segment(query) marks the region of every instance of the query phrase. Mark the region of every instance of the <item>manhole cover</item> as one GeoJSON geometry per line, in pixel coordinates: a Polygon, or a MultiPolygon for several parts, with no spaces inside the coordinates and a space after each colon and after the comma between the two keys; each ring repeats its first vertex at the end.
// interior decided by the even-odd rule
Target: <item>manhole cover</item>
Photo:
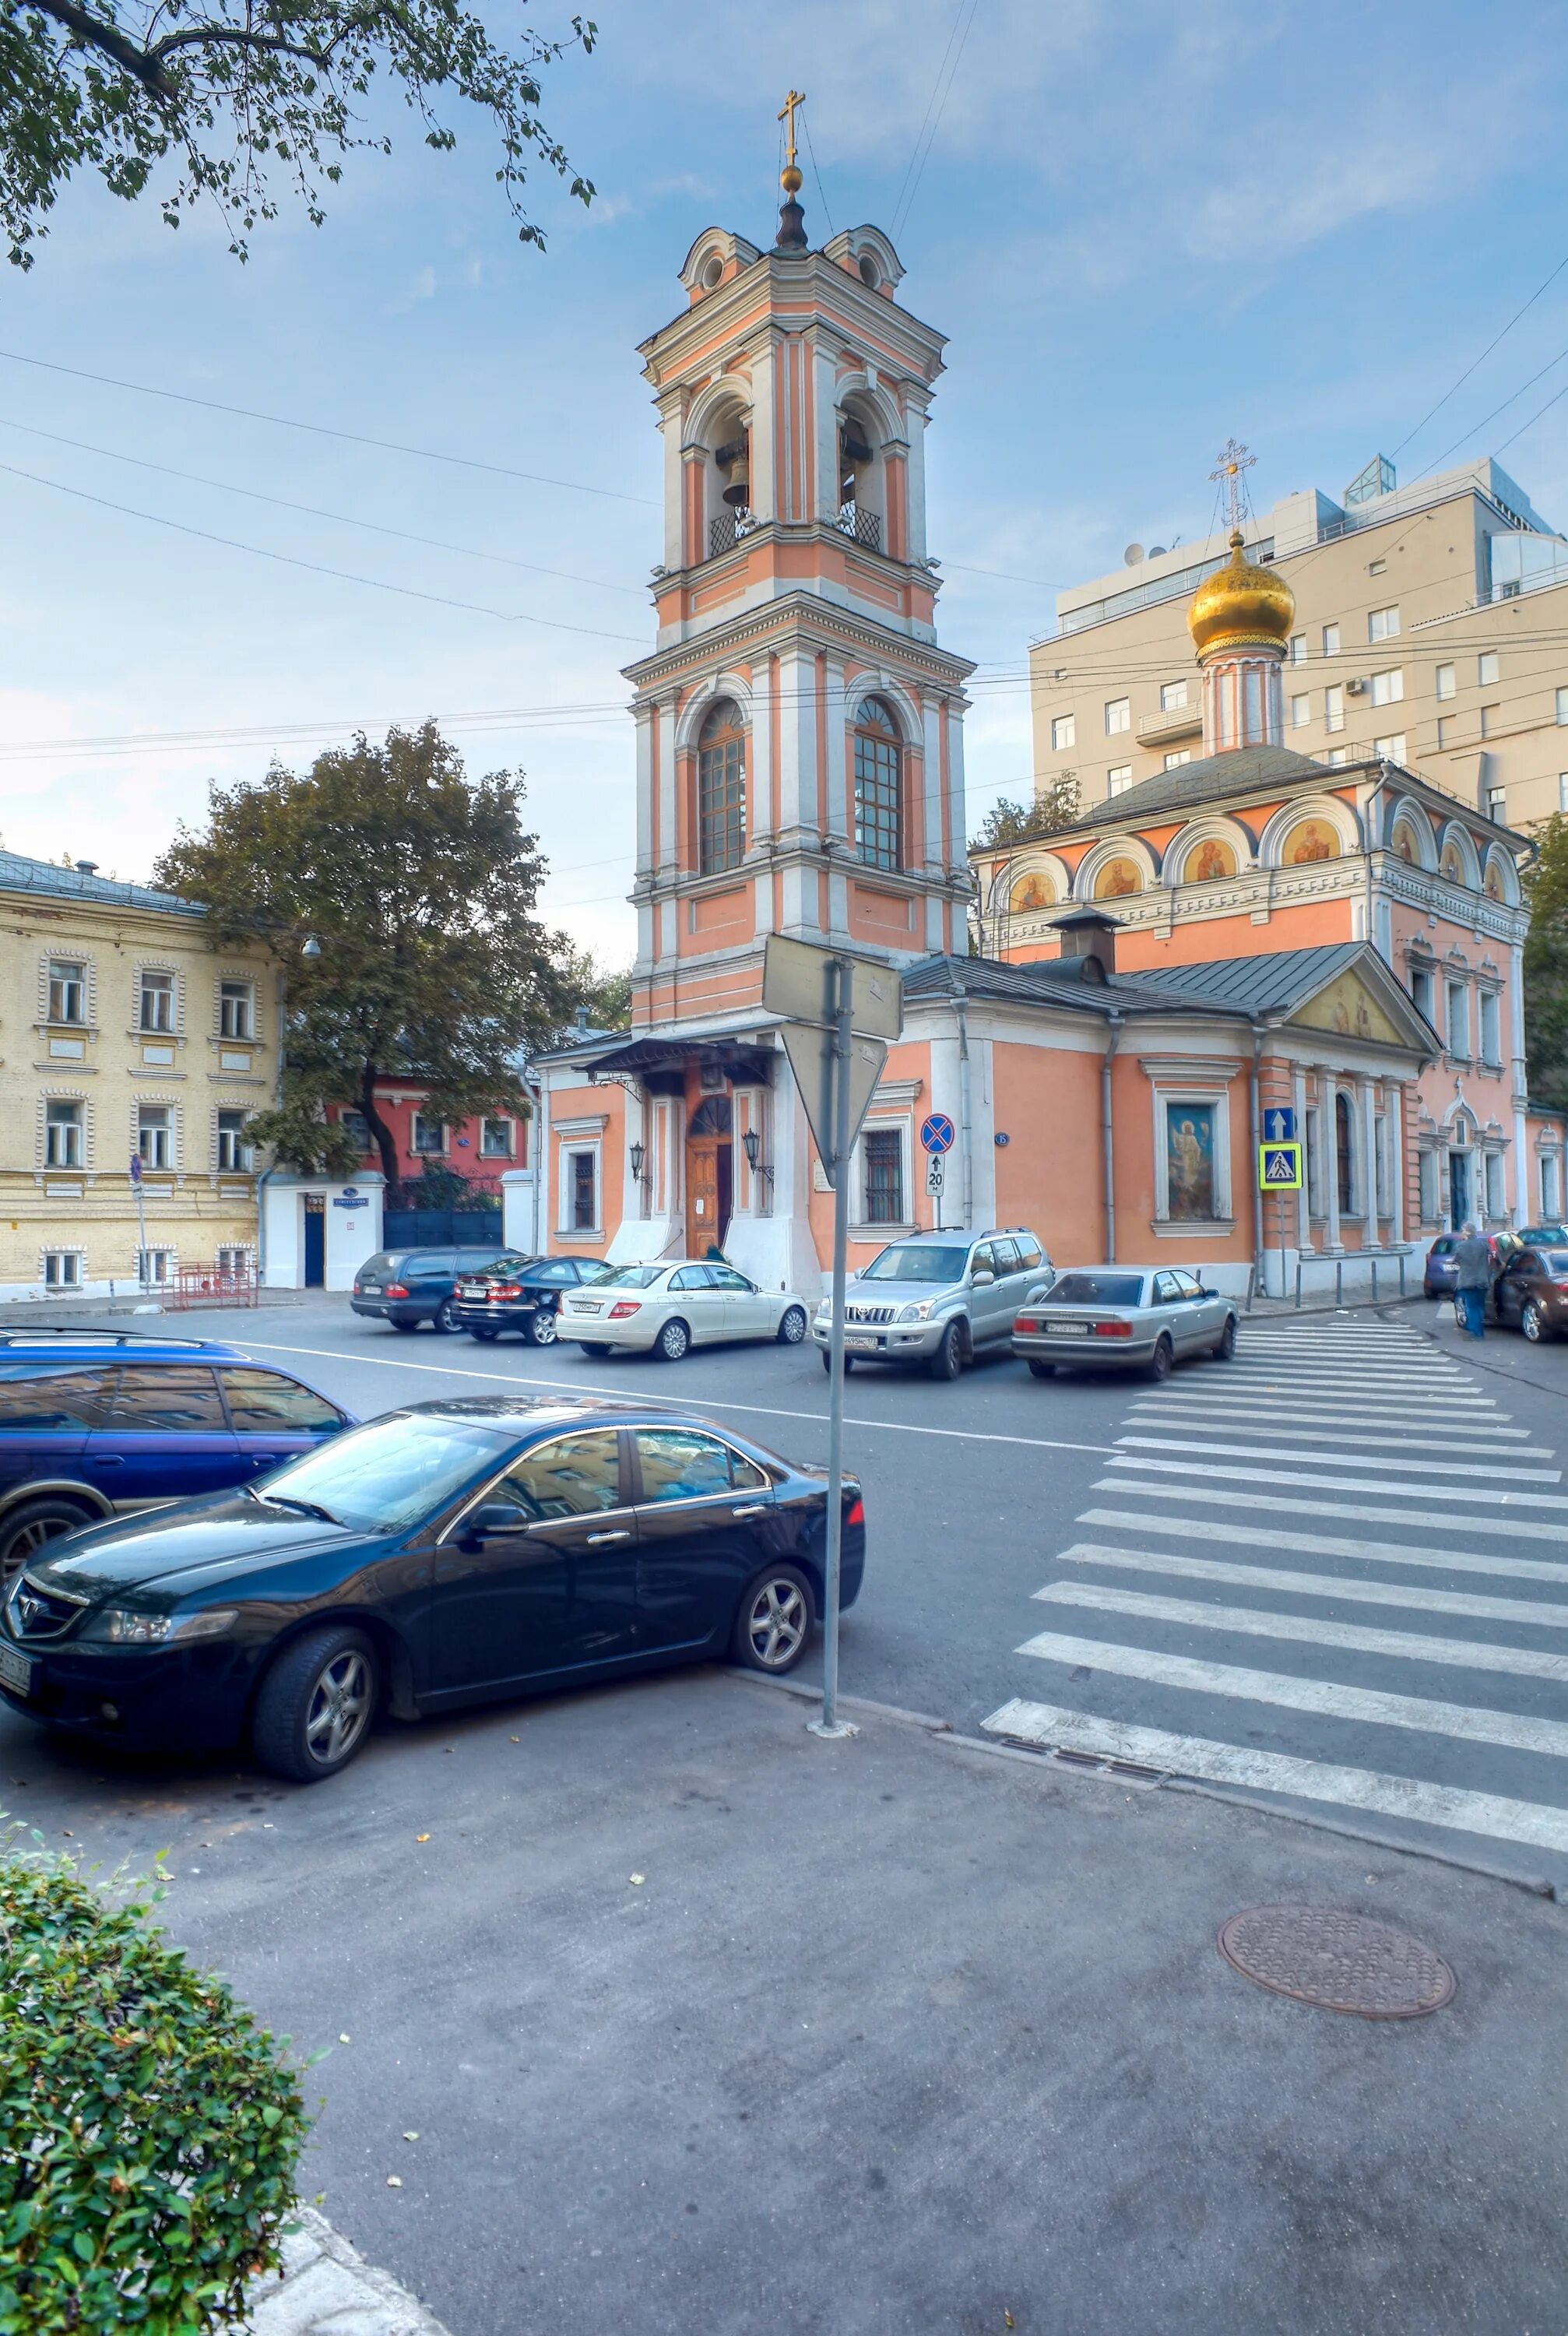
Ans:
{"type": "Polygon", "coordinates": [[[1374,2019],[1415,2018],[1443,2009],[1456,1993],[1455,1974],[1442,1958],[1411,1935],[1382,1922],[1339,1908],[1268,1904],[1234,1914],[1220,1929],[1218,1942],[1222,1952],[1236,1971],[1263,1987],[1311,2005],[1374,2019]]]}

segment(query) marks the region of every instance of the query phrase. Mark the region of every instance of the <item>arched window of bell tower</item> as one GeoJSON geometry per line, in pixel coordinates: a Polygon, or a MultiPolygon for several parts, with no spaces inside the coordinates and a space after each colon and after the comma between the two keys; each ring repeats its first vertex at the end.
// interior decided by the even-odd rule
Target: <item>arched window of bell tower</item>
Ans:
{"type": "Polygon", "coordinates": [[[738,709],[731,699],[719,699],[703,722],[698,743],[697,866],[703,875],[737,868],[745,850],[745,764],[746,735],[738,709]]]}
{"type": "Polygon", "coordinates": [[[746,410],[738,403],[726,403],[714,409],[701,434],[705,451],[701,540],[696,550],[698,560],[714,557],[731,548],[752,526],[751,433],[746,410]]]}
{"type": "Polygon", "coordinates": [[[858,708],[854,734],[855,853],[863,863],[887,870],[900,870],[903,860],[903,745],[894,714],[881,697],[867,697],[858,708]]]}
{"type": "Polygon", "coordinates": [[[839,472],[838,487],[839,503],[838,524],[857,540],[874,550],[885,550],[887,536],[886,477],[884,458],[880,451],[881,427],[870,406],[852,395],[840,409],[838,440],[839,472]]]}

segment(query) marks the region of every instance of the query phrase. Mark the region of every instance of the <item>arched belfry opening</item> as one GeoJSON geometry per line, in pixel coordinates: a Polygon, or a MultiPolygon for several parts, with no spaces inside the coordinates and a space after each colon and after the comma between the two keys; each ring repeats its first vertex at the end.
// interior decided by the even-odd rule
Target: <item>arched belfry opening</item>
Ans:
{"type": "Polygon", "coordinates": [[[851,397],[840,410],[839,434],[838,523],[857,540],[872,550],[883,550],[886,539],[886,488],[885,465],[879,449],[880,429],[868,403],[851,397]]]}

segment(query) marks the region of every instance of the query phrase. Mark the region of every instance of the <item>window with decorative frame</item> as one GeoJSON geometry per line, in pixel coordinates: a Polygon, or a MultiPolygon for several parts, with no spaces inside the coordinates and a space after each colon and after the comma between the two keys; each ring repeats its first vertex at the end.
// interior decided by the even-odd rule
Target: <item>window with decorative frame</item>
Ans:
{"type": "Polygon", "coordinates": [[[711,708],[703,724],[698,741],[698,867],[703,874],[721,872],[740,866],[745,848],[746,733],[735,703],[722,698],[711,708]]]}
{"type": "Polygon", "coordinates": [[[82,1027],[87,1022],[87,968],[84,961],[72,959],[51,959],[48,963],[46,1017],[51,1023],[82,1027]]]}
{"type": "Polygon", "coordinates": [[[890,1226],[906,1222],[903,1131],[897,1127],[872,1127],[866,1130],[862,1144],[864,1224],[890,1226]]]}
{"type": "Polygon", "coordinates": [[[1541,1219],[1544,1223],[1554,1223],[1560,1221],[1559,1212],[1562,1207],[1562,1155],[1549,1152],[1540,1154],[1538,1168],[1541,1219]]]}
{"type": "Polygon", "coordinates": [[[439,1156],[447,1149],[447,1130],[444,1121],[417,1110],[413,1115],[410,1149],[415,1156],[439,1156]]]}
{"type": "Polygon", "coordinates": [[[515,1124],[510,1117],[487,1117],[482,1121],[479,1149],[481,1157],[510,1159],[513,1153],[515,1124]]]}
{"type": "Polygon", "coordinates": [[[176,1026],[176,977],[172,971],[144,967],[138,976],[138,1027],[141,1032],[156,1035],[172,1035],[176,1026]]]}
{"type": "Polygon", "coordinates": [[[598,1151],[573,1150],[569,1155],[570,1226],[573,1231],[592,1231],[598,1225],[598,1151]]]}
{"type": "Polygon", "coordinates": [[[1419,1152],[1417,1163],[1417,1193],[1421,1222],[1425,1224],[1434,1224],[1439,1222],[1442,1215],[1438,1156],[1435,1151],[1429,1149],[1419,1152]]]}
{"type": "Polygon", "coordinates": [[[217,1167],[219,1173],[243,1173],[250,1172],[253,1163],[252,1148],[244,1134],[248,1114],[244,1109],[221,1109],[217,1113],[216,1139],[217,1167]]]}
{"type": "Polygon", "coordinates": [[[44,1105],[44,1165],[49,1168],[82,1168],[84,1164],[84,1106],[81,1101],[69,1098],[49,1098],[44,1105]]]}
{"type": "Polygon", "coordinates": [[[44,1287],[48,1290],[78,1290],[83,1285],[83,1253],[76,1249],[44,1251],[42,1260],[44,1287]]]}
{"type": "Polygon", "coordinates": [[[902,864],[902,749],[900,731],[890,708],[880,697],[867,697],[858,708],[854,734],[854,805],[856,853],[862,862],[883,870],[898,870],[902,864]]]}
{"type": "Polygon", "coordinates": [[[254,985],[249,980],[225,978],[220,981],[219,996],[219,1035],[223,1039],[252,1041],[256,1035],[255,998],[254,985]]]}
{"type": "Polygon", "coordinates": [[[1502,1219],[1506,1213],[1505,1169],[1504,1155],[1499,1152],[1489,1152],[1483,1156],[1483,1177],[1485,1207],[1487,1217],[1494,1220],[1502,1219]]]}
{"type": "Polygon", "coordinates": [[[137,1154],[144,1169],[169,1170],[174,1165],[174,1108],[169,1105],[141,1103],[135,1106],[135,1139],[137,1154]]]}

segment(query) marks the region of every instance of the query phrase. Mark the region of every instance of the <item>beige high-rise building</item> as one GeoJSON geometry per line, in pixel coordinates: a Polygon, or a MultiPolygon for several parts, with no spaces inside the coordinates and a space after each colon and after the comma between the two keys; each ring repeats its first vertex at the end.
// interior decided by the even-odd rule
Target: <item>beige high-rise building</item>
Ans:
{"type": "MultiPolygon", "coordinates": [[[[1491,818],[1518,830],[1568,805],[1568,542],[1495,461],[1486,460],[1399,488],[1391,463],[1378,456],[1337,501],[1317,490],[1290,494],[1244,524],[1248,557],[1277,565],[1295,593],[1297,615],[1284,674],[1283,744],[1332,766],[1380,757],[1419,774],[1491,818]]],[[[1125,568],[1057,595],[1058,630],[1030,647],[1037,786],[1075,775],[1085,810],[1202,754],[1202,708],[1186,624],[1186,607],[1198,583],[1229,556],[1223,530],[1191,545],[1129,547],[1125,568]]]]}

